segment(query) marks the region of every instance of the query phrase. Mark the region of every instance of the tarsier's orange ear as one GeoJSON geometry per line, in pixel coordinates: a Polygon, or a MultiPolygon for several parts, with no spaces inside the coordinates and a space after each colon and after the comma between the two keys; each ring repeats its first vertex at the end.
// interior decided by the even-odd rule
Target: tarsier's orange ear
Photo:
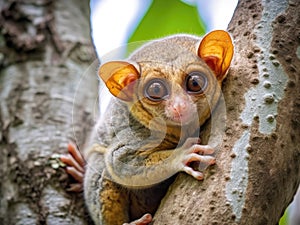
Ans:
{"type": "Polygon", "coordinates": [[[206,63],[214,72],[218,80],[223,80],[230,65],[233,55],[233,46],[232,41],[229,34],[225,31],[221,30],[216,30],[209,33],[202,39],[198,49],[198,56],[203,59],[206,63]]]}
{"type": "Polygon", "coordinates": [[[99,75],[104,82],[111,93],[112,94],[116,97],[122,100],[126,101],[130,101],[133,99],[134,89],[133,91],[135,81],[140,77],[140,74],[134,65],[124,61],[113,61],[102,64],[99,70],[99,75]]]}

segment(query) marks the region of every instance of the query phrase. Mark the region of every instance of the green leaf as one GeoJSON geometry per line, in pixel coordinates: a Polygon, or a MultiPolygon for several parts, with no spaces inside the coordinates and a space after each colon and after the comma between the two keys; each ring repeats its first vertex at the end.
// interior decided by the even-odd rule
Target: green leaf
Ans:
{"type": "Polygon", "coordinates": [[[288,225],[287,216],[288,218],[288,210],[286,210],[284,214],[281,218],[279,222],[279,225],[288,225]]]}
{"type": "Polygon", "coordinates": [[[199,16],[196,6],[189,5],[179,0],[153,0],[153,1],[149,9],[135,31],[129,39],[129,43],[131,42],[154,39],[168,35],[178,33],[189,33],[199,35],[203,35],[205,32],[205,27],[199,16]]]}

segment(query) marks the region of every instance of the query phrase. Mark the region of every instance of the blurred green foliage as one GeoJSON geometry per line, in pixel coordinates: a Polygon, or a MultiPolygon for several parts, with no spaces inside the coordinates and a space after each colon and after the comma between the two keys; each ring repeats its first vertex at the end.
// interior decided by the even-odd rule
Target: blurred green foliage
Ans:
{"type": "Polygon", "coordinates": [[[171,34],[180,33],[189,33],[199,35],[203,35],[205,32],[205,26],[199,15],[196,7],[185,3],[180,0],[153,0],[153,1],[149,9],[128,41],[128,43],[138,41],[155,39],[161,37],[171,34]]]}
{"type": "Polygon", "coordinates": [[[288,214],[288,210],[286,210],[284,214],[281,218],[279,222],[279,225],[288,225],[288,221],[287,218],[288,214]]]}

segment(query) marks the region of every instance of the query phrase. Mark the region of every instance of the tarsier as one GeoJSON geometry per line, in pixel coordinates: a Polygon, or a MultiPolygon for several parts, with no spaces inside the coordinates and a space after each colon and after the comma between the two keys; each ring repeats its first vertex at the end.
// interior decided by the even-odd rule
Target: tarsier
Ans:
{"type": "Polygon", "coordinates": [[[190,164],[197,162],[211,165],[215,163],[215,159],[212,155],[214,151],[209,145],[200,145],[199,136],[200,126],[209,118],[218,101],[221,94],[221,84],[227,73],[233,54],[233,45],[228,32],[217,30],[207,34],[203,39],[190,35],[175,35],[152,41],[136,50],[126,61],[110,61],[100,66],[99,75],[106,85],[113,97],[106,111],[96,125],[91,138],[85,147],[83,159],[75,145],[69,144],[68,149],[70,154],[60,157],[68,166],[67,171],[79,181],[82,181],[86,205],[95,224],[108,225],[134,224],[141,225],[150,223],[154,214],[173,179],[174,175],[179,172],[184,172],[199,180],[203,180],[203,173],[190,164]]]}

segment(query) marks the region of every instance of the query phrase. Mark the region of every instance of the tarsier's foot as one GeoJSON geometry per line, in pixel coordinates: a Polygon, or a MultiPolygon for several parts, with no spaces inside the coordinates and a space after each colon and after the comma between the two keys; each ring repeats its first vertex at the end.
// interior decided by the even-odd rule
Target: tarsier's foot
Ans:
{"type": "Polygon", "coordinates": [[[140,218],[136,220],[129,223],[125,223],[122,225],[148,225],[152,220],[152,216],[150,214],[146,214],[144,215],[140,218]]]}
{"type": "Polygon", "coordinates": [[[214,153],[214,149],[211,147],[207,145],[201,145],[199,144],[200,140],[199,138],[189,138],[181,148],[181,162],[183,167],[182,167],[181,171],[183,171],[190,175],[199,180],[203,180],[204,177],[202,172],[193,169],[190,165],[193,162],[200,162],[204,163],[208,165],[212,165],[215,164],[215,158],[209,155],[214,153]]]}
{"type": "Polygon", "coordinates": [[[69,154],[61,155],[60,160],[67,165],[66,169],[67,173],[71,175],[78,183],[71,184],[69,190],[67,191],[80,192],[83,190],[83,182],[85,161],[83,157],[78,149],[75,144],[69,143],[68,146],[68,150],[69,154]]]}

